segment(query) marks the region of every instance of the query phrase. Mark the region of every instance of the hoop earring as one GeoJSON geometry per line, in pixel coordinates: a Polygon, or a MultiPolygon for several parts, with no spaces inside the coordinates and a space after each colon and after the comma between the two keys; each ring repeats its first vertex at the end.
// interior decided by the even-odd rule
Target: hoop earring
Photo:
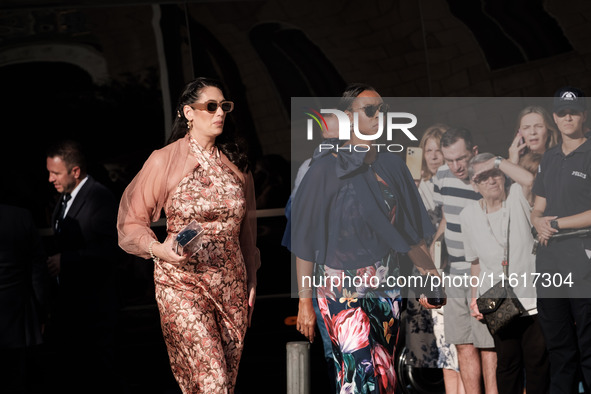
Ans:
{"type": "Polygon", "coordinates": [[[193,120],[191,119],[192,120],[187,120],[187,129],[189,129],[189,131],[192,127],[193,120]]]}

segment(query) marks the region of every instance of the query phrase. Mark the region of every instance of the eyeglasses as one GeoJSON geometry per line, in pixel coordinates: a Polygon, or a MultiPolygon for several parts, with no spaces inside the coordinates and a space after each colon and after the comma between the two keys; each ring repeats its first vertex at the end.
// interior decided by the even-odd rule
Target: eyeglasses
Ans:
{"type": "Polygon", "coordinates": [[[220,106],[223,112],[228,113],[232,111],[234,107],[234,103],[232,101],[228,101],[224,100],[225,101],[218,102],[214,100],[210,100],[203,103],[196,103],[190,107],[194,109],[205,110],[210,113],[215,113],[220,106]]]}
{"type": "Polygon", "coordinates": [[[504,176],[503,172],[501,170],[497,169],[490,169],[492,170],[485,171],[478,175],[473,178],[473,181],[477,184],[483,183],[483,182],[488,180],[491,178],[496,177],[500,177],[504,176]]]}
{"type": "Polygon", "coordinates": [[[369,118],[373,118],[376,114],[377,111],[383,112],[387,112],[389,111],[389,107],[388,105],[384,103],[379,103],[381,104],[373,105],[368,105],[357,109],[353,109],[356,111],[360,110],[360,109],[364,111],[365,115],[369,118]]]}
{"type": "Polygon", "coordinates": [[[566,116],[567,115],[575,116],[580,115],[581,115],[581,111],[580,111],[573,109],[564,109],[557,112],[556,113],[557,116],[561,118],[566,116]]]}

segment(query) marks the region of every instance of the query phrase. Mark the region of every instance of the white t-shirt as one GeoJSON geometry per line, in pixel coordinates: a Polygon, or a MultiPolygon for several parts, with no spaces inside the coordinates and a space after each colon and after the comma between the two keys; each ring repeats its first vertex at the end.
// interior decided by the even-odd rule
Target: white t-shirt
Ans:
{"type": "Polygon", "coordinates": [[[418,187],[419,193],[427,211],[436,209],[436,206],[434,202],[434,183],[432,179],[427,180],[421,180],[418,187]]]}
{"type": "Polygon", "coordinates": [[[535,270],[535,257],[532,253],[534,240],[531,234],[530,212],[531,208],[523,193],[521,185],[514,183],[511,187],[506,202],[507,215],[503,216],[503,208],[491,214],[485,214],[478,201],[472,202],[464,208],[460,215],[466,260],[470,262],[478,259],[480,263],[480,279],[481,285],[477,292],[478,297],[500,280],[503,272],[501,263],[503,259],[504,249],[502,245],[506,240],[502,236],[507,234],[506,228],[509,220],[509,276],[517,279],[517,286],[512,286],[517,296],[530,316],[536,313],[536,291],[533,283],[535,270]]]}

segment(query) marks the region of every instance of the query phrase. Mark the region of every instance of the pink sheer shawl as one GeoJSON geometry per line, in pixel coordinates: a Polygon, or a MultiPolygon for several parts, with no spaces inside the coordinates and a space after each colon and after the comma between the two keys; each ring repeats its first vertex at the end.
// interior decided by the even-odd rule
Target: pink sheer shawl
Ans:
{"type": "MultiPolygon", "coordinates": [[[[158,221],[162,210],[184,176],[194,169],[199,164],[194,155],[190,153],[189,144],[189,134],[186,137],[153,152],[144,164],[142,168],[125,190],[121,199],[117,223],[119,246],[128,253],[144,258],[150,258],[149,246],[152,241],[158,239],[150,227],[150,222],[158,221]]],[[[256,206],[253,180],[251,172],[243,173],[221,153],[222,161],[239,174],[244,184],[246,203],[246,214],[241,225],[240,243],[248,274],[248,282],[256,285],[256,272],[260,266],[260,255],[256,243],[256,206]]]]}

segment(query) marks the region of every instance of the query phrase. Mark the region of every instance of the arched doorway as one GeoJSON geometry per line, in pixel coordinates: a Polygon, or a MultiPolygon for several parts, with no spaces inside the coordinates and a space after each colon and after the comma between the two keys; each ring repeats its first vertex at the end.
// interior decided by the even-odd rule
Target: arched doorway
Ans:
{"type": "Polygon", "coordinates": [[[37,224],[43,226],[50,204],[51,191],[48,186],[45,165],[45,149],[51,140],[68,136],[72,137],[84,128],[84,111],[80,110],[80,93],[91,91],[93,84],[90,75],[79,67],[68,63],[52,62],[29,62],[0,67],[0,83],[4,103],[2,122],[2,144],[4,152],[0,157],[1,168],[5,169],[7,177],[1,188],[3,201],[32,210],[37,224]]]}
{"type": "MultiPolygon", "coordinates": [[[[0,160],[1,167],[6,171],[6,180],[0,188],[0,201],[31,209],[38,227],[47,227],[54,204],[55,191],[48,182],[45,164],[45,151],[49,145],[61,139],[70,138],[81,142],[86,149],[89,165],[89,173],[117,193],[117,186],[111,182],[107,171],[103,165],[107,160],[116,161],[125,156],[131,163],[142,162],[153,149],[162,146],[162,108],[160,93],[152,87],[142,85],[137,81],[131,81],[97,85],[90,74],[78,66],[67,62],[28,62],[0,67],[0,83],[3,98],[2,139],[3,153],[0,160]],[[134,153],[142,156],[140,161],[133,159],[134,153]]],[[[136,168],[129,171],[135,173],[136,168]]]]}

